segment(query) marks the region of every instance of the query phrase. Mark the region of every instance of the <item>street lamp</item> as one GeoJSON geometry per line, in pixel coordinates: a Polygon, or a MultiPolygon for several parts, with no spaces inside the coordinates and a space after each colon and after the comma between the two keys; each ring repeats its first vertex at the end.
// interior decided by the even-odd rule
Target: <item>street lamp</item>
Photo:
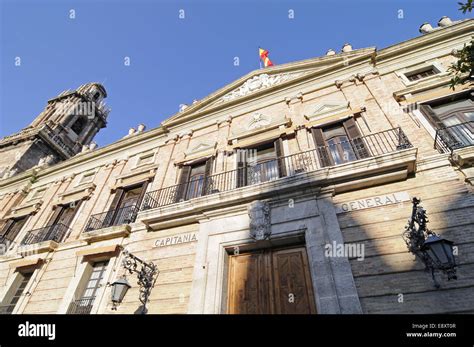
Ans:
{"type": "Polygon", "coordinates": [[[436,281],[435,273],[438,270],[448,275],[448,280],[457,279],[456,272],[455,252],[454,251],[453,242],[446,240],[427,228],[428,219],[426,214],[426,210],[422,208],[420,204],[421,200],[414,197],[412,200],[413,205],[411,218],[410,218],[402,236],[407,244],[408,250],[423,262],[427,271],[431,271],[433,281],[436,288],[440,288],[440,284],[436,281]]]}
{"type": "Polygon", "coordinates": [[[121,303],[127,292],[131,287],[131,286],[125,277],[122,278],[117,280],[111,285],[111,298],[113,305],[113,310],[117,310],[117,305],[121,304],[121,303]]]}
{"type": "Polygon", "coordinates": [[[432,263],[436,265],[436,267],[447,273],[448,277],[448,280],[457,279],[455,269],[456,265],[453,246],[453,242],[442,238],[432,233],[428,237],[424,243],[422,249],[422,251],[426,253],[430,259],[432,263]]]}
{"type": "MultiPolygon", "coordinates": [[[[146,262],[137,257],[126,250],[123,250],[124,258],[122,264],[125,270],[131,274],[135,273],[137,275],[140,293],[139,295],[139,299],[142,304],[141,313],[144,314],[147,312],[146,307],[147,302],[152,289],[153,288],[159,273],[158,268],[151,262],[146,262]]],[[[131,286],[125,277],[115,281],[111,286],[112,288],[111,296],[113,307],[116,311],[116,306],[121,303],[128,290],[131,286]]]]}

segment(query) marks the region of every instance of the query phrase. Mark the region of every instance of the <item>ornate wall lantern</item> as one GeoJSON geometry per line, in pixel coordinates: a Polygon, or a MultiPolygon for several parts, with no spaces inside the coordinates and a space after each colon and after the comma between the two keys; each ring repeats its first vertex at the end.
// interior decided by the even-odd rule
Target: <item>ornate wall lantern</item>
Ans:
{"type": "Polygon", "coordinates": [[[410,252],[420,259],[424,264],[426,270],[431,272],[435,287],[439,289],[440,285],[435,278],[435,271],[440,271],[444,273],[448,276],[448,280],[457,279],[456,272],[456,265],[454,253],[453,242],[440,237],[438,235],[427,228],[428,219],[425,210],[420,205],[421,200],[414,197],[412,200],[413,205],[411,218],[410,218],[403,234],[404,239],[410,252]]]}
{"type": "Polygon", "coordinates": [[[131,286],[125,277],[115,281],[111,286],[112,287],[111,292],[111,298],[113,305],[113,310],[116,310],[118,305],[122,302],[128,290],[131,286]]]}
{"type": "MultiPolygon", "coordinates": [[[[147,313],[146,305],[152,289],[156,281],[159,272],[155,264],[151,262],[147,263],[126,250],[123,250],[124,258],[122,264],[125,270],[131,274],[135,273],[137,274],[140,291],[139,299],[142,304],[140,313],[144,314],[147,313]]],[[[125,277],[116,281],[111,285],[112,289],[112,293],[111,293],[113,305],[113,309],[116,309],[116,306],[121,303],[127,292],[131,286],[125,277]]]]}

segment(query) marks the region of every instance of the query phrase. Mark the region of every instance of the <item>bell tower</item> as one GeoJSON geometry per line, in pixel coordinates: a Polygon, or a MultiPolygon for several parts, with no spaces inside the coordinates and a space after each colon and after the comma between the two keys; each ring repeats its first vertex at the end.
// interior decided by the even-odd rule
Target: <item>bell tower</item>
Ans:
{"type": "Polygon", "coordinates": [[[30,125],[19,132],[0,139],[0,179],[9,177],[37,166],[51,165],[73,157],[82,150],[83,146],[90,144],[100,129],[106,127],[107,117],[110,111],[105,105],[104,100],[107,96],[105,88],[100,83],[88,83],[72,91],[68,90],[49,100],[45,108],[33,121],[30,125]]]}

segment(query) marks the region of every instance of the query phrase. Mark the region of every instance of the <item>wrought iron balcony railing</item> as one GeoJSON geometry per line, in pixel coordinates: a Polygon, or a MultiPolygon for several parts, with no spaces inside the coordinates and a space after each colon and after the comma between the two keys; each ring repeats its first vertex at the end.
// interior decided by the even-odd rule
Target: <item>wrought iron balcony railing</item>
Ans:
{"type": "Polygon", "coordinates": [[[246,167],[192,180],[184,183],[149,192],[145,195],[141,209],[146,210],[164,206],[206,195],[233,190],[244,186],[253,185],[301,173],[316,171],[321,168],[338,165],[349,162],[381,155],[412,147],[407,137],[400,128],[396,128],[345,141],[341,141],[325,146],[320,146],[315,149],[259,163],[248,162],[246,167]]]}
{"type": "Polygon", "coordinates": [[[89,298],[84,298],[77,300],[71,302],[68,308],[67,314],[90,314],[91,311],[94,303],[95,297],[87,297],[89,298]]]}
{"type": "Polygon", "coordinates": [[[472,146],[474,145],[474,121],[471,121],[436,130],[435,142],[434,145],[436,149],[443,153],[448,153],[452,152],[457,149],[472,146]]]}
{"type": "Polygon", "coordinates": [[[89,219],[87,224],[83,232],[89,232],[91,231],[109,227],[132,223],[134,222],[138,213],[138,205],[131,205],[124,207],[120,208],[111,210],[101,213],[92,215],[89,219]]]}
{"type": "Polygon", "coordinates": [[[21,242],[21,245],[29,245],[39,243],[45,241],[54,241],[58,243],[62,242],[70,233],[71,229],[65,225],[60,223],[59,223],[30,231],[26,235],[21,242]]]}

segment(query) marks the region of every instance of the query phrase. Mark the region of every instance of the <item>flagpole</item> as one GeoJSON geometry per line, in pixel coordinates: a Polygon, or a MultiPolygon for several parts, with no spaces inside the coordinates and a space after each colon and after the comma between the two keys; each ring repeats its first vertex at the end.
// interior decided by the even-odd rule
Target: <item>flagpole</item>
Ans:
{"type": "Polygon", "coordinates": [[[259,59],[259,68],[262,69],[262,63],[260,55],[260,48],[262,47],[258,46],[258,51],[259,55],[258,53],[259,59]]]}

